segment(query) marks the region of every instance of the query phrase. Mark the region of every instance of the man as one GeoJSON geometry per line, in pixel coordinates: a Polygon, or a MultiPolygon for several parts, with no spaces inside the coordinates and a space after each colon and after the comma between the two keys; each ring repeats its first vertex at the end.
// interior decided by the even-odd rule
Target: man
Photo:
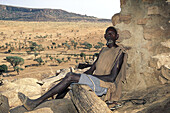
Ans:
{"type": "Polygon", "coordinates": [[[64,97],[65,94],[69,91],[68,88],[71,84],[76,83],[83,84],[87,84],[98,96],[102,96],[104,101],[116,101],[120,98],[121,94],[121,87],[122,81],[126,80],[125,79],[125,75],[127,55],[122,47],[119,47],[116,43],[117,38],[118,40],[119,35],[117,34],[117,30],[113,27],[108,27],[105,32],[104,36],[107,42],[106,45],[108,46],[101,50],[97,59],[93,64],[90,69],[83,73],[84,74],[79,74],[70,72],[65,76],[61,82],[52,88],[47,92],[43,95],[37,99],[32,100],[27,97],[23,94],[18,92],[18,96],[21,101],[27,110],[32,110],[42,102],[48,98],[54,96],[52,95],[58,94],[56,98],[59,98],[64,97]]]}

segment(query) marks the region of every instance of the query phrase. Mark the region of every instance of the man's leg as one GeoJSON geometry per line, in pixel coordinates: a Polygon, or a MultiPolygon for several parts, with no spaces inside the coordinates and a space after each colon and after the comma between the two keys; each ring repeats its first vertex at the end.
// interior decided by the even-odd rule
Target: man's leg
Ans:
{"type": "Polygon", "coordinates": [[[54,99],[60,99],[64,98],[68,91],[70,91],[70,89],[66,88],[68,89],[66,89],[61,93],[57,94],[56,98],[54,99]]]}
{"type": "Polygon", "coordinates": [[[28,110],[32,110],[42,102],[48,98],[51,97],[56,94],[60,94],[69,87],[71,83],[77,83],[79,80],[81,75],[80,74],[72,73],[71,72],[69,73],[64,77],[62,81],[48,91],[43,95],[37,99],[33,100],[30,99],[23,94],[22,93],[18,93],[18,96],[21,101],[26,109],[28,110]]]}

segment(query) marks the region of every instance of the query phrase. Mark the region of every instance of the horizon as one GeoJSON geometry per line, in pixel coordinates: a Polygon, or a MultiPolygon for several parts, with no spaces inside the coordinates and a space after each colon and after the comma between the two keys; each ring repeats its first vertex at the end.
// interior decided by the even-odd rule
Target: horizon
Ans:
{"type": "Polygon", "coordinates": [[[16,7],[28,8],[43,9],[58,9],[63,10],[68,12],[73,13],[84,15],[91,16],[98,18],[105,19],[111,19],[113,15],[120,12],[121,11],[120,6],[120,2],[119,0],[112,2],[114,1],[110,0],[105,0],[104,2],[101,0],[92,0],[94,1],[86,0],[87,1],[83,0],[81,1],[75,0],[70,1],[68,0],[59,1],[51,0],[47,1],[43,0],[39,1],[41,0],[25,0],[24,2],[21,0],[12,0],[14,1],[6,0],[0,0],[0,4],[3,5],[11,6],[16,7]],[[111,3],[113,2],[113,4],[110,4],[111,1],[111,3]],[[94,6],[95,4],[95,8],[94,6]]]}

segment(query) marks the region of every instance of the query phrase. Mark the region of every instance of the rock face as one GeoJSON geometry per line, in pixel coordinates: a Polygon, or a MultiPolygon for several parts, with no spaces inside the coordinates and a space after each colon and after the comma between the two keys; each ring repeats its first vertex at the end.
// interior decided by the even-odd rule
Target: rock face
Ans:
{"type": "Polygon", "coordinates": [[[127,83],[123,85],[125,91],[133,91],[142,89],[146,89],[148,87],[159,84],[160,83],[164,84],[169,82],[169,78],[167,74],[168,73],[169,75],[170,64],[170,60],[169,62],[170,56],[170,34],[169,13],[170,11],[168,3],[166,0],[120,0],[121,4],[121,11],[119,14],[115,14],[112,18],[112,22],[114,26],[118,29],[119,34],[120,34],[118,42],[124,45],[127,50],[128,56],[127,79],[127,83]]]}

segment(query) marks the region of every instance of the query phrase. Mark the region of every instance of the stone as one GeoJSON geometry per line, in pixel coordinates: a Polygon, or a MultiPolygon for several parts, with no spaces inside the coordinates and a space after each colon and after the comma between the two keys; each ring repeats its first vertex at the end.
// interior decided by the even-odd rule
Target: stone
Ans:
{"type": "Polygon", "coordinates": [[[48,108],[44,107],[46,108],[37,109],[34,111],[26,112],[29,113],[55,113],[50,109],[52,108],[48,108]]]}
{"type": "Polygon", "coordinates": [[[115,14],[112,18],[112,23],[114,27],[115,25],[120,23],[120,14],[119,13],[115,14]]]}
{"type": "Polygon", "coordinates": [[[160,85],[150,87],[144,90],[137,91],[131,92],[124,92],[122,96],[121,100],[134,99],[145,99],[146,101],[147,102],[143,105],[135,105],[130,102],[122,105],[122,107],[115,110],[114,109],[114,113],[169,113],[170,100],[169,96],[170,88],[170,84],[162,84],[164,85],[158,84],[160,85]]]}
{"type": "Polygon", "coordinates": [[[148,15],[153,15],[160,14],[159,11],[159,10],[158,6],[150,6],[152,7],[148,7],[148,15]]]}
{"type": "Polygon", "coordinates": [[[120,0],[121,7],[123,7],[123,5],[126,5],[126,1],[128,0],[120,0]]]}
{"type": "Polygon", "coordinates": [[[161,69],[162,66],[164,66],[169,69],[170,69],[170,53],[161,53],[163,54],[158,54],[154,56],[151,57],[154,58],[158,59],[156,67],[156,69],[161,69]]]}
{"type": "Polygon", "coordinates": [[[0,113],[9,113],[9,105],[8,98],[5,96],[0,94],[0,113]]]}
{"type": "Polygon", "coordinates": [[[41,89],[42,93],[41,91],[42,94],[49,90],[51,88],[58,83],[61,79],[65,77],[68,72],[73,71],[75,70],[72,68],[68,68],[66,69],[62,69],[58,75],[57,76],[53,76],[48,78],[43,79],[42,81],[38,81],[39,84],[42,84],[42,91],[41,89]]]}
{"type": "Polygon", "coordinates": [[[165,79],[170,80],[170,67],[169,69],[165,66],[163,66],[165,65],[161,66],[161,73],[162,75],[165,79]]]}
{"type": "Polygon", "coordinates": [[[70,92],[71,98],[73,102],[77,109],[78,109],[79,113],[112,113],[112,111],[108,108],[107,104],[96,95],[95,92],[92,91],[90,87],[86,85],[74,84],[70,87],[72,87],[72,91],[70,92]]]}
{"type": "Polygon", "coordinates": [[[10,110],[10,113],[77,113],[77,111],[71,100],[67,99],[54,99],[44,102],[38,106],[32,111],[27,111],[23,106],[19,106],[10,110]]]}
{"type": "Polygon", "coordinates": [[[131,18],[132,18],[130,14],[128,15],[120,15],[120,21],[126,23],[124,24],[129,24],[131,22],[131,18]]]}
{"type": "Polygon", "coordinates": [[[154,0],[142,0],[142,2],[153,3],[154,0]]]}
{"type": "Polygon", "coordinates": [[[121,41],[125,39],[130,39],[131,38],[131,34],[130,31],[126,30],[122,30],[124,31],[118,31],[119,35],[118,41],[121,41]]]}
{"type": "Polygon", "coordinates": [[[145,25],[149,19],[150,18],[140,18],[142,19],[138,19],[137,24],[140,25],[145,25]]]}
{"type": "Polygon", "coordinates": [[[144,32],[143,36],[144,34],[144,39],[147,40],[152,40],[158,38],[159,38],[164,35],[164,30],[163,30],[159,27],[144,27],[144,32]]]}
{"type": "Polygon", "coordinates": [[[166,46],[164,47],[170,48],[170,40],[165,41],[167,42],[161,42],[161,45],[166,46]]]}
{"type": "Polygon", "coordinates": [[[1,85],[2,90],[1,88],[1,93],[6,96],[9,100],[9,103],[10,107],[15,107],[21,104],[20,100],[19,100],[17,95],[19,91],[20,92],[21,92],[32,98],[36,98],[40,96],[41,96],[41,86],[36,83],[39,80],[32,78],[21,78],[23,79],[19,79],[12,82],[9,82],[5,83],[2,87],[1,85]]]}
{"type": "Polygon", "coordinates": [[[164,84],[168,82],[168,80],[161,76],[158,77],[158,78],[162,85],[163,84],[164,84]]]}

